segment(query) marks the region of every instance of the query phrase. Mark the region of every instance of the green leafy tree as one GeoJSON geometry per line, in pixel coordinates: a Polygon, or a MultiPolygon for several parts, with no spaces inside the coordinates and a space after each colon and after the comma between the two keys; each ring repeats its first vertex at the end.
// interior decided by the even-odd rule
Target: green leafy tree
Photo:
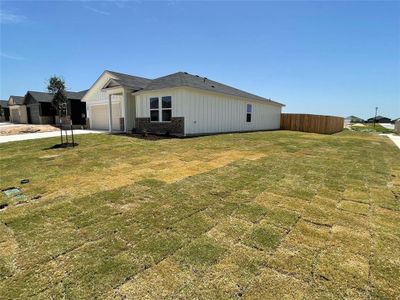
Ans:
{"type": "Polygon", "coordinates": [[[54,108],[55,108],[60,119],[60,121],[63,116],[66,116],[67,110],[67,99],[68,101],[65,91],[65,82],[62,78],[55,75],[49,79],[47,87],[48,90],[53,96],[52,104],[54,108]]]}

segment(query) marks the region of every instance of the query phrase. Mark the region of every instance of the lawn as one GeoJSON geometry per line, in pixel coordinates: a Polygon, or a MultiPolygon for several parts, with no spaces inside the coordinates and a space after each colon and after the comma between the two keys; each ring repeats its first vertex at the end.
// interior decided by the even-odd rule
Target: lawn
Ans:
{"type": "Polygon", "coordinates": [[[394,133],[394,131],[393,129],[389,129],[379,124],[364,123],[365,124],[357,125],[351,125],[349,126],[350,130],[361,132],[378,133],[383,133],[385,134],[390,133],[394,133]]]}
{"type": "Polygon", "coordinates": [[[0,204],[8,206],[0,211],[0,299],[32,298],[45,299],[125,299],[208,299],[212,298],[275,299],[392,299],[400,297],[400,152],[388,138],[369,133],[346,131],[332,136],[283,131],[277,131],[178,139],[145,140],[126,136],[84,135],[76,137],[79,146],[73,149],[49,149],[58,139],[48,139],[0,144],[0,188],[20,187],[25,196],[19,199],[0,196],[0,204]],[[19,181],[25,177],[31,181],[21,186],[19,181]]]}

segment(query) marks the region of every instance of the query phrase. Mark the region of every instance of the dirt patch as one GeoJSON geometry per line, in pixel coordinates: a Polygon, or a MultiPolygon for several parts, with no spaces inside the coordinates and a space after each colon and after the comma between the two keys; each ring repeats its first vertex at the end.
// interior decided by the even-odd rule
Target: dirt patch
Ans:
{"type": "Polygon", "coordinates": [[[14,135],[21,134],[29,133],[44,132],[48,132],[60,130],[58,128],[51,125],[43,125],[23,124],[19,124],[14,126],[10,126],[0,127],[0,136],[14,135]]]}

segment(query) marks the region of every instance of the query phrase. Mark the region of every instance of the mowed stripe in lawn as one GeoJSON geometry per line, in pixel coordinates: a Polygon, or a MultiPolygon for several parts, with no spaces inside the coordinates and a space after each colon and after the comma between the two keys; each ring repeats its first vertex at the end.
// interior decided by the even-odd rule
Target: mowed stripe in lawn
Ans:
{"type": "MultiPolygon", "coordinates": [[[[25,188],[29,196],[52,188],[52,180],[45,186],[46,178],[63,179],[63,171],[71,176],[73,168],[77,182],[83,177],[104,174],[114,161],[129,161],[135,172],[135,161],[141,166],[153,155],[160,161],[159,170],[168,169],[169,154],[186,162],[210,159],[222,153],[257,153],[252,161],[242,156],[218,167],[185,176],[178,181],[163,180],[148,174],[132,184],[80,196],[79,192],[32,201],[18,207],[10,201],[10,207],[0,213],[1,226],[0,243],[0,294],[9,299],[30,297],[103,298],[231,298],[244,297],[257,299],[270,295],[298,298],[345,297],[396,297],[399,293],[399,221],[400,166],[398,151],[382,138],[366,134],[345,133],[329,136],[286,132],[279,132],[225,135],[181,140],[146,141],[114,136],[79,137],[80,147],[56,152],[57,161],[42,168],[39,156],[50,155],[48,150],[42,150],[48,141],[21,143],[16,149],[0,148],[4,181],[8,186],[16,178],[21,178],[29,166],[38,168],[29,171],[34,179],[31,189],[25,188]],[[11,166],[13,160],[15,168],[10,171],[3,166],[11,166]]],[[[129,176],[130,169],[123,169],[120,174],[129,176]]]]}

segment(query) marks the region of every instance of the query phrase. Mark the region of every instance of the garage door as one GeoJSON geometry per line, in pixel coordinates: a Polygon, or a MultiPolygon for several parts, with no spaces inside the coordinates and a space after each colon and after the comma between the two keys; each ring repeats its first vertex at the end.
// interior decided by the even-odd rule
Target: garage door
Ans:
{"type": "Polygon", "coordinates": [[[20,121],[19,110],[17,109],[12,109],[11,112],[11,118],[13,123],[20,123],[20,121]]]}
{"type": "Polygon", "coordinates": [[[107,105],[94,105],[96,106],[91,106],[91,115],[90,113],[91,121],[91,125],[92,129],[104,130],[108,130],[109,128],[109,124],[108,109],[107,105]]]}

